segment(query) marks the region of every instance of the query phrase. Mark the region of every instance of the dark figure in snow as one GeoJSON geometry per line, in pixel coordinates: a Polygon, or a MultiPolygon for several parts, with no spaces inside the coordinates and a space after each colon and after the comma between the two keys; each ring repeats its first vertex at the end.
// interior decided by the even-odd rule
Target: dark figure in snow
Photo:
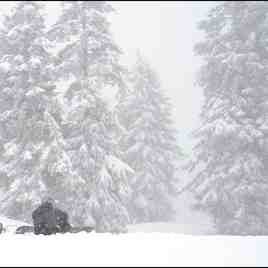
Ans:
{"type": "Polygon", "coordinates": [[[32,217],[34,225],[34,232],[36,235],[39,234],[48,235],[57,233],[59,231],[57,227],[56,218],[54,214],[54,209],[53,204],[50,200],[46,200],[32,213],[32,217]]]}
{"type": "Polygon", "coordinates": [[[34,233],[38,235],[38,234],[49,235],[59,233],[63,233],[68,232],[71,228],[71,226],[68,221],[68,217],[67,213],[60,210],[54,207],[54,202],[51,198],[44,200],[40,206],[32,213],[32,217],[34,225],[34,233]]]}

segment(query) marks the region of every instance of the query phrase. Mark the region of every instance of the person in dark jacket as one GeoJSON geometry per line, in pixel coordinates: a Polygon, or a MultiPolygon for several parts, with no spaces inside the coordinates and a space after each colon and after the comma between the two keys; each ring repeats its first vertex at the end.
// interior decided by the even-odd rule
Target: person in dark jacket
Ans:
{"type": "Polygon", "coordinates": [[[47,198],[49,199],[44,200],[40,206],[32,213],[32,217],[34,225],[34,232],[37,236],[38,234],[49,235],[59,233],[64,233],[70,231],[71,227],[71,226],[68,221],[68,216],[66,212],[62,211],[59,209],[54,207],[54,202],[51,198],[47,198]]]}
{"type": "Polygon", "coordinates": [[[50,200],[46,200],[48,201],[44,201],[32,214],[32,217],[34,225],[34,233],[37,234],[41,234],[46,235],[55,234],[58,230],[56,220],[54,213],[54,208],[52,203],[50,200]]]}

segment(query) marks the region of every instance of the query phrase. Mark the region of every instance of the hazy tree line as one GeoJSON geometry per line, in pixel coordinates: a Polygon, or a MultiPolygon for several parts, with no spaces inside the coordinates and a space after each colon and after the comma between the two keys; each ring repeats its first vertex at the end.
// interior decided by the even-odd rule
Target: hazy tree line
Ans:
{"type": "Polygon", "coordinates": [[[108,14],[114,10],[109,3],[104,1],[62,1],[62,11],[55,24],[47,29],[43,12],[45,7],[37,1],[19,1],[8,15],[4,17],[0,33],[0,178],[2,193],[0,204],[0,214],[30,222],[32,210],[39,204],[43,197],[52,197],[70,214],[72,222],[78,224],[94,224],[99,231],[124,230],[127,223],[168,220],[172,217],[173,211],[169,200],[170,196],[176,193],[178,159],[181,153],[176,140],[177,135],[171,119],[171,106],[161,87],[161,83],[155,71],[142,57],[138,57],[135,66],[131,67],[122,66],[120,62],[121,51],[111,35],[108,14]],[[116,88],[116,101],[112,110],[103,96],[105,92],[116,88]]]}
{"type": "Polygon", "coordinates": [[[242,234],[261,235],[268,234],[268,95],[268,3],[264,1],[225,1],[216,5],[209,13],[207,18],[200,23],[200,28],[204,34],[204,40],[195,46],[196,54],[202,57],[203,62],[198,79],[199,86],[203,89],[205,99],[201,115],[202,120],[201,127],[195,132],[198,142],[195,148],[195,157],[190,166],[195,170],[197,174],[190,188],[196,194],[198,207],[212,213],[218,232],[225,234],[242,234]]]}
{"type": "MultiPolygon", "coordinates": [[[[127,223],[170,220],[174,213],[169,198],[177,193],[177,170],[181,154],[172,120],[171,105],[162,88],[158,75],[144,58],[138,55],[135,66],[124,66],[120,63],[121,51],[111,35],[108,14],[114,10],[109,3],[104,1],[63,1],[61,14],[56,23],[48,29],[45,22],[42,5],[34,1],[21,1],[4,20],[0,35],[0,174],[3,193],[0,204],[1,214],[28,221],[31,212],[44,196],[52,196],[70,213],[72,221],[78,224],[95,224],[100,231],[124,230],[127,223]],[[102,94],[116,88],[116,102],[111,109],[102,94]]],[[[194,173],[194,180],[184,189],[193,192],[196,198],[196,208],[206,211],[212,216],[218,233],[227,234],[245,234],[260,235],[268,233],[268,46],[268,4],[264,1],[225,1],[217,4],[199,26],[205,37],[195,47],[196,55],[202,57],[203,63],[197,78],[198,86],[204,91],[204,102],[202,107],[200,128],[195,131],[196,145],[188,166],[189,176],[194,173]]]]}

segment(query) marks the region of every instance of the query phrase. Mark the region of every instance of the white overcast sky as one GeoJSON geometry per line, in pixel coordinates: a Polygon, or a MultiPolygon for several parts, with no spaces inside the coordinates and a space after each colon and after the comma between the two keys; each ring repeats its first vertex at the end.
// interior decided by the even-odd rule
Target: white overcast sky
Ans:
{"type": "MultiPolygon", "coordinates": [[[[162,81],[163,88],[171,99],[174,107],[174,120],[177,128],[180,145],[186,152],[191,152],[192,140],[189,135],[199,123],[199,114],[202,101],[202,90],[195,86],[196,73],[201,60],[195,56],[193,52],[193,45],[200,40],[202,35],[197,28],[197,24],[201,19],[205,17],[209,8],[216,4],[215,2],[207,1],[196,2],[192,1],[122,1],[110,1],[117,13],[111,15],[112,29],[115,39],[125,54],[123,61],[128,64],[133,62],[138,48],[158,72],[162,81]]],[[[59,12],[59,2],[47,1],[47,18],[51,24],[55,21],[59,12]]],[[[8,11],[14,2],[0,1],[0,15],[8,11]]]]}

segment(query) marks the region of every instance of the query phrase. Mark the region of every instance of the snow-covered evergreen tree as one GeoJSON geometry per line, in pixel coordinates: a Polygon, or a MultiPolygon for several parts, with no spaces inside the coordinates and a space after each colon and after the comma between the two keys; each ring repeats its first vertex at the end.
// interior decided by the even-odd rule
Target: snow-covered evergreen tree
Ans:
{"type": "Polygon", "coordinates": [[[119,63],[120,52],[111,35],[107,18],[107,14],[113,10],[109,3],[102,1],[68,1],[64,2],[61,16],[49,32],[50,39],[54,41],[59,50],[56,57],[57,74],[61,81],[65,81],[63,88],[66,107],[66,114],[64,126],[65,132],[65,138],[68,145],[68,150],[74,169],[86,182],[84,189],[83,202],[84,211],[76,220],[81,223],[93,222],[99,231],[113,231],[124,228],[129,219],[127,210],[125,205],[131,192],[129,185],[129,175],[134,171],[120,159],[114,137],[117,127],[113,115],[109,110],[101,95],[115,86],[119,91],[123,90],[122,74],[124,70],[119,63]]]}
{"type": "Polygon", "coordinates": [[[178,162],[181,156],[181,152],[176,137],[177,133],[172,124],[171,107],[169,100],[165,95],[161,87],[161,84],[157,74],[139,54],[137,61],[130,73],[129,84],[129,92],[121,101],[119,106],[120,116],[120,121],[125,128],[125,132],[121,140],[121,148],[124,154],[124,159],[135,171],[132,187],[133,189],[133,197],[130,203],[130,209],[133,222],[140,222],[169,220],[173,214],[173,210],[170,201],[170,197],[175,194],[178,180],[175,174],[178,166],[178,162]]]}
{"type": "Polygon", "coordinates": [[[0,69],[0,125],[1,153],[0,168],[1,180],[7,189],[0,203],[1,213],[19,219],[27,221],[31,221],[31,212],[44,196],[51,196],[69,208],[80,193],[76,182],[82,179],[72,171],[71,161],[65,151],[65,146],[58,120],[60,119],[59,108],[55,99],[54,85],[52,79],[53,68],[47,48],[48,43],[46,37],[44,21],[42,14],[42,5],[34,1],[20,1],[15,6],[10,15],[6,16],[1,30],[0,69]]]}
{"type": "Polygon", "coordinates": [[[202,121],[200,129],[196,131],[198,142],[195,149],[196,157],[190,168],[195,168],[197,175],[190,188],[196,192],[199,201],[198,206],[211,212],[214,217],[219,233],[238,234],[268,234],[268,141],[267,136],[268,132],[268,97],[267,93],[268,79],[268,29],[268,5],[266,1],[227,1],[217,5],[209,14],[208,18],[200,22],[200,28],[205,34],[205,40],[196,45],[196,51],[204,60],[198,81],[199,85],[204,89],[205,100],[201,115],[202,121]]]}

